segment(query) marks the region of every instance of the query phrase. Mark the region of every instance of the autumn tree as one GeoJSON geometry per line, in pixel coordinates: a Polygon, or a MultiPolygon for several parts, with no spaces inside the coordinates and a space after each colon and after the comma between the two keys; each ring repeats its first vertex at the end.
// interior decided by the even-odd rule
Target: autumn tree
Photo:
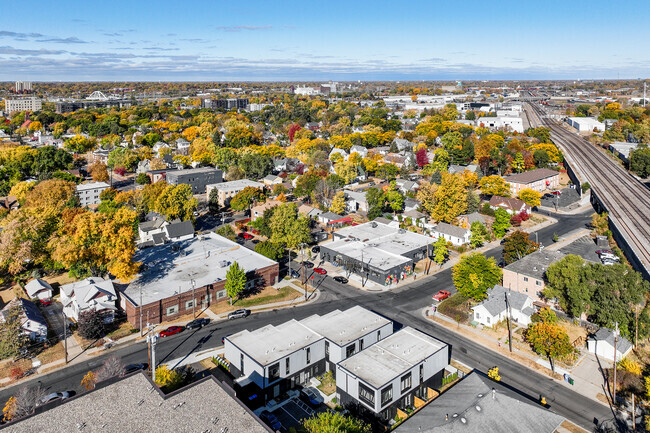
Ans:
{"type": "Polygon", "coordinates": [[[510,214],[505,210],[499,207],[495,212],[495,219],[492,225],[492,229],[495,235],[499,238],[503,237],[507,229],[511,226],[510,219],[510,214]]]}
{"type": "Polygon", "coordinates": [[[265,201],[265,196],[261,189],[253,187],[246,187],[235,195],[230,201],[230,206],[232,210],[239,211],[244,210],[249,208],[257,201],[265,201]]]}
{"type": "Polygon", "coordinates": [[[441,267],[449,255],[449,250],[447,245],[447,241],[441,235],[436,241],[433,245],[433,261],[441,267]]]}
{"type": "Polygon", "coordinates": [[[575,350],[570,342],[569,337],[565,329],[555,320],[532,321],[525,332],[525,338],[535,352],[542,356],[548,357],[552,369],[554,372],[554,359],[571,354],[575,350]]]}
{"type": "Polygon", "coordinates": [[[80,153],[85,153],[93,149],[96,145],[96,140],[91,138],[87,138],[81,135],[75,135],[65,141],[64,145],[65,149],[71,152],[80,153]]]}
{"type": "Polygon", "coordinates": [[[138,183],[140,185],[144,185],[151,184],[151,178],[145,173],[139,173],[136,178],[136,183],[138,183]]]}
{"type": "Polygon", "coordinates": [[[77,322],[77,327],[79,334],[84,338],[90,340],[95,340],[104,336],[106,331],[106,325],[104,321],[105,315],[93,309],[79,312],[79,319],[77,322]]]}
{"type": "Polygon", "coordinates": [[[527,204],[532,207],[540,206],[541,202],[541,194],[537,191],[530,188],[523,188],[519,193],[519,199],[523,201],[527,204]]]}
{"type": "Polygon", "coordinates": [[[81,381],[81,385],[88,391],[93,390],[97,382],[96,379],[95,373],[93,371],[89,371],[82,379],[81,381]]]}
{"type": "Polygon", "coordinates": [[[346,206],[345,195],[344,191],[340,191],[336,193],[333,199],[330,207],[330,211],[334,213],[339,215],[343,215],[345,211],[346,206]]]}
{"type": "Polygon", "coordinates": [[[0,338],[0,359],[5,359],[15,357],[19,354],[20,350],[25,344],[25,336],[23,332],[21,314],[22,316],[22,307],[17,303],[14,305],[9,307],[4,313],[4,320],[0,324],[0,334],[3,338],[0,338]]]}
{"type": "Polygon", "coordinates": [[[106,182],[109,180],[109,176],[106,165],[100,161],[96,161],[88,167],[88,171],[92,178],[96,182],[106,182]]]}
{"type": "Polygon", "coordinates": [[[503,257],[506,265],[514,262],[539,249],[539,244],[531,240],[528,233],[518,230],[508,235],[504,240],[503,257]]]}
{"type": "Polygon", "coordinates": [[[486,228],[484,224],[479,221],[475,221],[471,224],[470,233],[471,231],[470,238],[470,246],[473,248],[477,248],[483,245],[483,244],[488,238],[488,233],[486,228]]]}
{"type": "Polygon", "coordinates": [[[465,212],[467,208],[467,196],[466,185],[461,176],[443,172],[441,184],[435,193],[435,206],[431,215],[435,220],[450,223],[457,217],[465,212]]]}
{"type": "Polygon", "coordinates": [[[417,150],[416,155],[416,163],[419,168],[421,168],[430,163],[427,155],[427,151],[426,147],[421,147],[417,150]]]}
{"type": "Polygon", "coordinates": [[[178,218],[184,221],[193,219],[193,212],[197,209],[198,201],[193,196],[192,190],[190,186],[186,184],[181,184],[177,185],[167,185],[157,198],[154,206],[155,210],[165,216],[168,220],[172,220],[178,218]]]}
{"type": "Polygon", "coordinates": [[[181,387],[183,382],[183,377],[179,371],[175,369],[170,369],[166,364],[162,364],[155,368],[155,383],[160,387],[163,392],[168,393],[173,391],[181,387]]]}
{"type": "Polygon", "coordinates": [[[501,176],[495,175],[483,177],[479,182],[479,186],[482,194],[487,195],[492,195],[504,197],[510,197],[510,192],[511,190],[509,184],[501,176]]]}
{"type": "Polygon", "coordinates": [[[228,297],[229,295],[231,306],[234,298],[240,296],[245,289],[246,281],[246,274],[242,267],[235,261],[230,266],[228,270],[226,276],[226,280],[225,287],[228,297]]]}
{"type": "Polygon", "coordinates": [[[465,297],[480,301],[486,298],[488,289],[496,285],[501,283],[502,273],[500,269],[493,258],[487,258],[480,253],[476,252],[461,256],[460,261],[453,267],[452,274],[454,284],[460,293],[462,293],[465,297]]]}

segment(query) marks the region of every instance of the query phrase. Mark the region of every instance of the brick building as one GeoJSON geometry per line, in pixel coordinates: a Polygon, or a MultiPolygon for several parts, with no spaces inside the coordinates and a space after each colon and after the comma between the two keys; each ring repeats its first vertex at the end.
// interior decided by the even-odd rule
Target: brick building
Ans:
{"type": "Polygon", "coordinates": [[[142,313],[142,323],[158,323],[173,320],[216,303],[228,300],[225,288],[226,274],[231,264],[237,262],[247,273],[247,288],[276,284],[279,273],[278,263],[212,232],[186,241],[138,250],[136,260],[142,263],[141,272],[133,282],[120,289],[121,307],[125,310],[129,323],[136,327],[140,326],[140,313],[142,313]]]}

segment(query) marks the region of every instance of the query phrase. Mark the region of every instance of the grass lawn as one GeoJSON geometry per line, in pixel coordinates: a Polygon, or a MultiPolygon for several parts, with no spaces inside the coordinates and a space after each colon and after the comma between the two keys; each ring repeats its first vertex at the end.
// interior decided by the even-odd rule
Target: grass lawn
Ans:
{"type": "Polygon", "coordinates": [[[320,379],[321,383],[318,387],[318,389],[328,396],[336,391],[336,382],[331,372],[326,372],[320,379]]]}
{"type": "Polygon", "coordinates": [[[438,304],[438,312],[439,312],[455,320],[460,319],[460,323],[466,324],[469,323],[469,314],[471,311],[468,306],[468,299],[460,293],[456,293],[438,304]]]}
{"type": "Polygon", "coordinates": [[[46,364],[60,359],[64,359],[65,355],[65,350],[64,343],[61,341],[53,346],[46,349],[37,356],[37,358],[42,364],[46,364]]]}
{"type": "Polygon", "coordinates": [[[18,368],[22,370],[23,372],[31,368],[32,368],[32,364],[31,360],[25,359],[21,359],[15,362],[10,362],[12,361],[2,363],[0,369],[0,379],[5,379],[3,378],[11,377],[11,373],[13,369],[18,368]]]}
{"type": "Polygon", "coordinates": [[[294,300],[304,296],[303,294],[288,286],[277,289],[270,287],[266,287],[257,294],[235,301],[231,307],[230,303],[227,300],[211,306],[210,309],[216,314],[221,314],[238,309],[278,302],[294,300]]]}
{"type": "Polygon", "coordinates": [[[120,323],[118,327],[114,330],[107,334],[107,337],[113,340],[117,340],[124,337],[128,336],[138,331],[138,330],[131,325],[128,321],[123,321],[125,322],[120,323]]]}

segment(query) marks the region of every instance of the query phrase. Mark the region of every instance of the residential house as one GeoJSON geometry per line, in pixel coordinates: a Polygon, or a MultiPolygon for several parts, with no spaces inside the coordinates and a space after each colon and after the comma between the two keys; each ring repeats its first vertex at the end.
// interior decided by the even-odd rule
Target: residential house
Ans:
{"type": "Polygon", "coordinates": [[[521,200],[514,198],[509,198],[497,196],[492,196],[489,202],[490,207],[494,210],[501,208],[505,210],[512,215],[525,211],[528,213],[532,212],[532,207],[521,200]]]}
{"type": "Polygon", "coordinates": [[[191,188],[193,194],[205,194],[207,185],[221,183],[223,174],[221,170],[211,167],[202,167],[183,170],[176,170],[168,171],[166,175],[166,181],[171,185],[188,184],[191,188]]]}
{"type": "Polygon", "coordinates": [[[295,158],[290,158],[286,158],[276,159],[273,160],[274,170],[275,172],[288,171],[292,171],[296,169],[300,164],[302,164],[300,160],[295,158]]]}
{"type": "Polygon", "coordinates": [[[251,208],[251,221],[255,221],[257,218],[262,217],[265,211],[271,208],[284,204],[283,202],[276,200],[270,200],[252,207],[251,208]]]}
{"type": "Polygon", "coordinates": [[[614,361],[615,347],[616,345],[616,358],[617,362],[625,357],[631,352],[633,347],[632,343],[625,338],[619,335],[615,342],[614,333],[612,329],[601,327],[596,333],[588,337],[587,342],[588,351],[595,354],[598,358],[603,358],[610,361],[614,361]]]}
{"type": "Polygon", "coordinates": [[[98,162],[103,164],[107,164],[110,151],[111,150],[105,149],[100,149],[93,150],[89,156],[89,163],[96,163],[98,162]]]}
{"type": "Polygon", "coordinates": [[[108,323],[112,322],[114,317],[115,303],[117,298],[112,280],[106,280],[100,277],[89,277],[83,280],[61,286],[60,291],[60,301],[63,305],[63,313],[69,318],[78,321],[81,313],[93,310],[104,314],[104,321],[108,323]]]}
{"type": "Polygon", "coordinates": [[[411,180],[398,178],[400,179],[395,179],[396,185],[400,191],[404,194],[409,193],[416,193],[418,188],[419,188],[419,184],[416,182],[411,180]]]}
{"type": "Polygon", "coordinates": [[[346,159],[350,156],[349,155],[344,149],[337,148],[333,148],[330,152],[328,159],[332,160],[333,155],[338,154],[342,157],[343,160],[348,160],[346,159]]]}
{"type": "Polygon", "coordinates": [[[369,207],[366,198],[366,191],[355,191],[347,189],[344,191],[346,199],[346,209],[348,213],[357,212],[363,212],[368,213],[369,207]]]}
{"type": "Polygon", "coordinates": [[[421,202],[415,199],[406,197],[404,201],[404,209],[402,209],[406,212],[420,209],[421,205],[421,202]]]}
{"type": "Polygon", "coordinates": [[[298,208],[298,213],[312,219],[317,219],[318,216],[324,212],[319,209],[305,204],[301,204],[298,208]]]}
{"type": "Polygon", "coordinates": [[[262,182],[267,186],[271,187],[275,185],[283,183],[283,178],[278,175],[270,174],[268,175],[262,179],[262,182]]]}
{"type": "Polygon", "coordinates": [[[150,179],[152,184],[164,180],[166,180],[166,176],[170,169],[159,169],[157,170],[149,170],[145,172],[150,179]]]}
{"type": "Polygon", "coordinates": [[[471,173],[477,173],[478,169],[478,166],[474,164],[466,165],[457,165],[451,164],[448,168],[448,173],[452,174],[461,173],[465,171],[467,171],[471,173]]]}
{"type": "Polygon", "coordinates": [[[86,206],[99,204],[101,202],[100,195],[102,192],[110,187],[107,183],[103,182],[91,182],[82,184],[76,186],[76,191],[80,201],[81,206],[86,206]]]}
{"type": "Polygon", "coordinates": [[[350,149],[350,155],[352,155],[352,153],[356,153],[363,158],[366,158],[368,154],[368,150],[366,147],[358,145],[352,145],[350,149]]]}
{"type": "Polygon", "coordinates": [[[152,148],[153,153],[156,155],[160,156],[161,151],[165,149],[170,149],[171,147],[169,144],[161,141],[157,141],[152,148]]]}
{"type": "Polygon", "coordinates": [[[232,181],[206,185],[207,196],[209,199],[212,190],[216,190],[218,195],[218,202],[220,207],[228,207],[232,198],[247,187],[251,187],[259,189],[264,189],[264,184],[246,179],[241,179],[232,181]]]}
{"type": "Polygon", "coordinates": [[[469,243],[471,233],[469,229],[460,227],[443,222],[439,222],[431,231],[431,234],[436,240],[441,237],[456,246],[458,246],[469,243]]]}
{"type": "Polygon", "coordinates": [[[139,160],[136,170],[136,174],[146,173],[150,171],[151,169],[151,161],[148,159],[144,159],[140,161],[139,160]]]}
{"type": "Polygon", "coordinates": [[[194,238],[194,228],[191,221],[180,221],[179,219],[169,222],[164,219],[157,218],[153,220],[140,223],[138,227],[139,237],[139,241],[138,245],[140,248],[161,245],[167,242],[178,242],[194,238]]]}
{"type": "Polygon", "coordinates": [[[402,215],[404,220],[406,220],[406,218],[410,218],[412,222],[412,225],[416,226],[421,227],[425,224],[427,217],[427,215],[423,213],[416,210],[408,210],[410,211],[403,212],[402,215]]]}
{"type": "Polygon", "coordinates": [[[38,306],[29,300],[22,298],[13,298],[0,312],[0,322],[4,322],[8,319],[9,310],[14,307],[18,306],[20,310],[19,316],[21,324],[21,328],[24,335],[32,341],[44,342],[47,338],[47,323],[38,306]]]}
{"type": "Polygon", "coordinates": [[[474,222],[478,222],[482,224],[487,227],[487,224],[484,216],[477,212],[470,213],[472,214],[461,215],[457,218],[459,226],[466,228],[471,228],[471,226],[474,222]]]}
{"type": "Polygon", "coordinates": [[[472,307],[473,313],[473,320],[478,323],[488,327],[492,327],[497,323],[508,318],[509,314],[513,321],[521,325],[526,326],[531,322],[530,318],[534,313],[533,299],[526,295],[518,292],[507,289],[500,285],[496,285],[487,291],[487,299],[476,306],[472,307]]]}
{"type": "Polygon", "coordinates": [[[360,306],[356,306],[343,311],[335,310],[322,316],[316,314],[299,321],[293,319],[277,326],[269,325],[252,331],[246,330],[226,337],[224,341],[225,356],[231,366],[231,372],[240,384],[253,383],[258,391],[263,393],[266,398],[273,398],[298,385],[308,383],[310,378],[317,376],[327,371],[337,374],[336,364],[359,353],[391,335],[393,331],[393,322],[360,306]]]}
{"type": "Polygon", "coordinates": [[[329,211],[320,214],[317,216],[317,220],[321,223],[323,224],[327,224],[340,219],[343,218],[342,216],[329,211]]]}
{"type": "Polygon", "coordinates": [[[510,185],[512,194],[516,196],[522,189],[532,189],[541,193],[546,190],[556,190],[559,186],[559,172],[545,168],[536,169],[516,174],[512,174],[504,178],[510,185]]]}
{"type": "Polygon", "coordinates": [[[182,155],[189,155],[190,142],[182,138],[178,138],[175,143],[176,145],[177,154],[182,155]]]}
{"type": "Polygon", "coordinates": [[[559,433],[569,431],[561,426],[565,419],[541,405],[531,397],[507,384],[495,381],[480,372],[474,370],[461,380],[436,398],[431,400],[408,419],[394,429],[394,433],[475,433],[498,432],[537,433],[559,433]]]}
{"type": "Polygon", "coordinates": [[[526,294],[536,301],[543,301],[542,293],[545,288],[545,272],[551,264],[562,259],[566,255],[558,251],[545,250],[536,251],[504,267],[503,272],[503,285],[510,290],[526,294]]]}
{"type": "Polygon", "coordinates": [[[400,154],[394,153],[390,153],[384,156],[384,162],[389,164],[393,164],[397,166],[399,168],[401,168],[406,165],[407,161],[407,160],[406,156],[400,154]]]}
{"type": "Polygon", "coordinates": [[[25,291],[30,299],[38,299],[41,301],[48,301],[52,299],[53,293],[53,289],[51,285],[46,281],[38,278],[32,280],[25,285],[25,291]]]}
{"type": "Polygon", "coordinates": [[[410,150],[414,148],[414,143],[406,139],[400,138],[395,138],[392,143],[393,144],[397,147],[398,151],[410,150]]]}
{"type": "Polygon", "coordinates": [[[416,399],[427,399],[433,389],[441,387],[445,368],[449,361],[449,348],[446,344],[413,328],[406,326],[364,350],[340,362],[336,369],[337,401],[343,406],[354,405],[366,413],[386,421],[395,418],[399,410],[405,412],[413,409],[416,399]]]}

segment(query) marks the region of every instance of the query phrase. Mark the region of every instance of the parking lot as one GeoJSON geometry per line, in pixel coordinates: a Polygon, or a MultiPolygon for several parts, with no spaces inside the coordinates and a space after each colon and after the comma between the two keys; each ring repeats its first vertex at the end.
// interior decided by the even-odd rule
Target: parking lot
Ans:
{"type": "Polygon", "coordinates": [[[564,208],[576,202],[581,198],[577,190],[572,188],[565,188],[559,191],[562,193],[559,195],[554,195],[547,193],[542,196],[541,201],[541,205],[546,207],[553,208],[564,208]]]}
{"type": "Polygon", "coordinates": [[[303,420],[309,418],[316,413],[323,412],[327,410],[326,406],[322,405],[315,409],[311,407],[301,400],[297,398],[295,398],[286,403],[281,407],[273,411],[273,413],[283,425],[283,431],[287,431],[292,427],[296,428],[301,425],[303,420]]]}

